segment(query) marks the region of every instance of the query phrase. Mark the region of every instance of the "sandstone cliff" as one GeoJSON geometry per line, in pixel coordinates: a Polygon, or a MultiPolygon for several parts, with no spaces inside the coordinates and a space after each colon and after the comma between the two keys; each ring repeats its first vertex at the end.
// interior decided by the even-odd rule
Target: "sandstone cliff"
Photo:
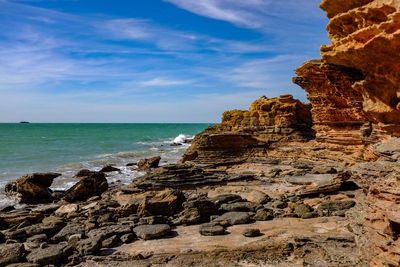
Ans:
{"type": "Polygon", "coordinates": [[[202,133],[196,136],[191,147],[187,151],[182,161],[217,161],[238,160],[245,159],[249,157],[266,156],[266,149],[277,143],[293,141],[303,142],[312,139],[314,135],[311,128],[312,124],[312,120],[310,111],[311,105],[302,103],[298,100],[293,99],[292,95],[284,95],[278,98],[272,98],[262,97],[251,104],[250,110],[246,111],[242,110],[234,110],[224,112],[221,123],[207,129],[202,133]]]}

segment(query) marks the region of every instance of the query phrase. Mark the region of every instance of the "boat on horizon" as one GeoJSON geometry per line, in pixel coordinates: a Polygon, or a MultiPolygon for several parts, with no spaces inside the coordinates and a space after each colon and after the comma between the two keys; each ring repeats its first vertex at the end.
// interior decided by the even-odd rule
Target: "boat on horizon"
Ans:
{"type": "Polygon", "coordinates": [[[20,121],[21,124],[29,124],[31,122],[25,121],[20,121]]]}

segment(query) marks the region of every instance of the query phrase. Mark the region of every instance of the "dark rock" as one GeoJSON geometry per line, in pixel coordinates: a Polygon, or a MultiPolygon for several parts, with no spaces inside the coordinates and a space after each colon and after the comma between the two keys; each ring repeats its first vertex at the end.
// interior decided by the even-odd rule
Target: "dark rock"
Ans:
{"type": "Polygon", "coordinates": [[[100,236],[102,240],[104,240],[114,235],[116,235],[119,237],[125,234],[131,233],[132,232],[130,226],[126,225],[118,224],[114,224],[116,225],[102,226],[104,227],[94,229],[90,231],[87,235],[89,237],[100,236]]]}
{"type": "Polygon", "coordinates": [[[170,233],[171,229],[169,225],[165,224],[157,224],[155,225],[141,225],[134,228],[133,230],[137,237],[138,237],[145,240],[157,238],[164,236],[170,233]]]}
{"type": "Polygon", "coordinates": [[[225,234],[225,230],[221,225],[213,223],[208,223],[200,225],[199,230],[200,234],[206,236],[210,236],[223,235],[225,234]]]}
{"type": "Polygon", "coordinates": [[[161,159],[161,157],[157,156],[159,157],[154,157],[147,159],[142,159],[137,162],[138,170],[141,171],[148,171],[152,168],[157,168],[161,159]]]}
{"type": "Polygon", "coordinates": [[[261,235],[261,233],[259,229],[249,228],[248,229],[244,229],[242,234],[244,235],[242,236],[249,237],[256,237],[261,235]]]}
{"type": "Polygon", "coordinates": [[[141,225],[145,225],[162,224],[168,224],[169,222],[169,218],[165,216],[157,215],[159,216],[154,216],[144,217],[139,219],[139,224],[141,225]]]}
{"type": "Polygon", "coordinates": [[[126,164],[127,167],[136,166],[137,166],[137,163],[130,163],[126,164]]]}
{"type": "Polygon", "coordinates": [[[15,208],[14,206],[8,206],[6,207],[1,209],[0,211],[3,212],[9,212],[16,209],[15,208]]]}
{"type": "Polygon", "coordinates": [[[135,235],[131,233],[123,235],[120,238],[121,241],[126,244],[133,242],[135,239],[135,235]]]}
{"type": "Polygon", "coordinates": [[[253,217],[254,220],[259,221],[266,221],[274,219],[274,214],[273,210],[266,208],[262,208],[264,209],[257,210],[256,214],[253,217]]]}
{"type": "Polygon", "coordinates": [[[115,246],[119,241],[119,239],[117,235],[114,235],[102,241],[102,247],[105,248],[110,248],[115,246]]]}
{"type": "Polygon", "coordinates": [[[22,203],[42,203],[51,201],[52,199],[51,191],[49,189],[52,183],[55,178],[61,175],[57,173],[35,173],[26,175],[14,181],[7,184],[5,188],[6,194],[9,196],[17,196],[22,203]]]}
{"type": "Polygon", "coordinates": [[[80,181],[71,188],[66,191],[65,195],[65,199],[69,202],[73,202],[79,200],[84,200],[96,195],[100,195],[101,194],[108,189],[108,184],[106,179],[104,173],[100,172],[90,172],[87,176],[83,176],[80,181]]]}
{"type": "Polygon", "coordinates": [[[81,256],[82,255],[88,255],[92,254],[96,252],[101,248],[102,242],[104,240],[103,236],[96,235],[80,241],[78,244],[77,248],[81,256]]]}
{"type": "Polygon", "coordinates": [[[15,244],[6,244],[0,245],[0,266],[6,266],[6,265],[19,262],[23,257],[24,251],[24,247],[22,244],[18,243],[13,243],[15,244]]]}
{"type": "Polygon", "coordinates": [[[66,244],[58,244],[56,245],[49,245],[48,247],[44,248],[39,248],[34,250],[30,253],[26,257],[29,262],[38,264],[43,265],[47,265],[51,264],[58,265],[65,261],[66,261],[67,257],[71,255],[73,251],[73,249],[66,244]]]}
{"type": "Polygon", "coordinates": [[[85,233],[85,227],[83,224],[79,223],[72,223],[68,224],[63,228],[55,235],[50,239],[55,242],[68,241],[69,237],[75,234],[79,234],[84,235],[85,233]]]}
{"type": "Polygon", "coordinates": [[[185,189],[195,189],[199,187],[221,184],[225,184],[230,182],[246,180],[247,181],[256,179],[254,175],[236,175],[228,174],[224,171],[205,171],[204,168],[190,164],[171,164],[169,165],[165,165],[157,169],[150,174],[136,178],[130,187],[148,190],[152,190],[170,188],[174,188],[182,190],[185,189]]]}
{"type": "Polygon", "coordinates": [[[5,242],[5,238],[4,234],[0,232],[0,243],[4,243],[5,242]]]}
{"type": "Polygon", "coordinates": [[[283,209],[287,207],[288,205],[288,203],[284,201],[280,200],[277,200],[272,203],[272,207],[279,209],[283,209]]]}
{"type": "Polygon", "coordinates": [[[250,202],[234,202],[236,203],[222,204],[219,210],[224,212],[233,211],[254,211],[261,206],[257,204],[250,202]]]}
{"type": "Polygon", "coordinates": [[[121,170],[117,168],[112,166],[111,164],[105,166],[99,171],[102,172],[106,173],[109,172],[119,171],[121,170]]]}
{"type": "Polygon", "coordinates": [[[313,217],[312,210],[311,206],[310,206],[306,204],[300,204],[295,207],[294,212],[297,216],[304,219],[308,218],[312,218],[313,217]]]}
{"type": "Polygon", "coordinates": [[[246,212],[228,212],[220,216],[216,219],[214,221],[218,222],[223,221],[227,221],[230,225],[243,224],[248,223],[250,220],[250,215],[246,212]]]}
{"type": "Polygon", "coordinates": [[[329,215],[334,215],[334,213],[340,211],[347,210],[355,206],[356,202],[352,200],[345,200],[343,201],[329,201],[321,203],[318,207],[318,210],[322,211],[324,214],[329,215]]]}
{"type": "Polygon", "coordinates": [[[211,199],[213,201],[217,204],[220,205],[228,203],[231,203],[243,201],[242,197],[238,195],[232,194],[222,194],[224,195],[220,195],[211,199]]]}

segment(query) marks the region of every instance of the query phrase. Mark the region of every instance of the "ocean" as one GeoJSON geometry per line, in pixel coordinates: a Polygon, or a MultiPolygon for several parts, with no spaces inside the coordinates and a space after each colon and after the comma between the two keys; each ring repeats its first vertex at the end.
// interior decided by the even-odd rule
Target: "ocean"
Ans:
{"type": "Polygon", "coordinates": [[[99,123],[83,124],[74,124],[70,123],[60,124],[32,123],[27,124],[17,123],[0,123],[0,209],[5,206],[15,204],[15,200],[7,198],[4,193],[4,187],[7,182],[29,173],[36,172],[57,172],[63,175],[55,179],[51,188],[55,190],[66,190],[78,181],[73,177],[76,172],[81,169],[100,170],[104,165],[112,164],[122,171],[109,173],[107,178],[110,184],[130,184],[134,178],[145,174],[137,171],[133,167],[126,167],[126,164],[136,162],[140,159],[156,156],[161,156],[161,165],[177,162],[181,157],[189,145],[184,143],[180,146],[171,146],[175,139],[180,142],[192,137],[212,124],[103,124],[99,123]]]}

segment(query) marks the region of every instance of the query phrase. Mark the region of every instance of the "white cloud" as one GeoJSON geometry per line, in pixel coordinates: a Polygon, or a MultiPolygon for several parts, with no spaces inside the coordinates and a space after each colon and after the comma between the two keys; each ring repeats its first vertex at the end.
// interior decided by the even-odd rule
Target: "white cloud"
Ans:
{"type": "Polygon", "coordinates": [[[174,80],[166,78],[162,78],[158,77],[147,81],[140,82],[140,85],[143,86],[157,86],[159,87],[184,85],[191,84],[192,82],[193,81],[185,80],[174,80]]]}

